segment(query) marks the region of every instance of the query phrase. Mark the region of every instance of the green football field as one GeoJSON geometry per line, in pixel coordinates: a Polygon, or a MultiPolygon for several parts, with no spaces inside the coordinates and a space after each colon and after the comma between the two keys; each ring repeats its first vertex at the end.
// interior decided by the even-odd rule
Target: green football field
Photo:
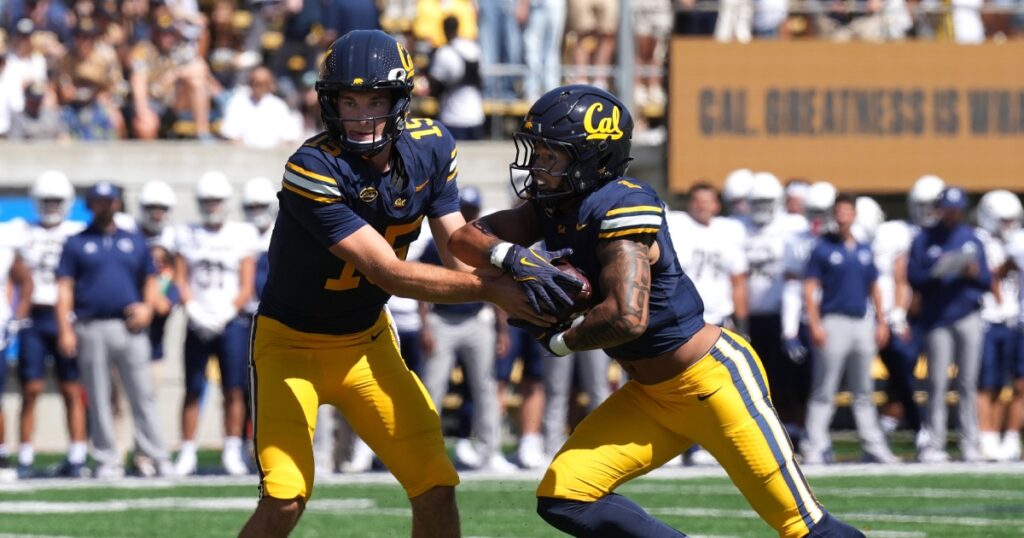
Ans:
{"type": "MultiPolygon", "coordinates": [[[[132,478],[111,485],[88,480],[68,481],[32,480],[0,485],[0,537],[201,537],[234,535],[256,503],[255,477],[236,479],[212,476],[173,481],[132,478]]],[[[842,465],[804,469],[818,498],[834,513],[864,530],[868,536],[899,538],[934,537],[1024,537],[1024,463],[1008,465],[842,465]]],[[[692,536],[715,537],[773,536],[718,468],[678,468],[658,470],[619,489],[670,524],[692,536]]],[[[293,536],[318,537],[408,536],[410,523],[408,503],[399,487],[385,472],[356,475],[337,475],[318,481],[312,501],[293,536]]],[[[458,490],[464,537],[530,537],[561,536],[535,516],[533,491],[540,473],[533,472],[497,477],[468,472],[458,490]]]]}

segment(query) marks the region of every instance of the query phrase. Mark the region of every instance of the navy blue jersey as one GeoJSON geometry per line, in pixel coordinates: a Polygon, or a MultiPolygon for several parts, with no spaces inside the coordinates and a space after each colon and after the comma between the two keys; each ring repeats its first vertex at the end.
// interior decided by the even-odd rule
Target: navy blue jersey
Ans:
{"type": "Polygon", "coordinates": [[[381,174],[360,156],[343,152],[323,133],[310,139],[288,159],[279,195],[280,209],[268,252],[269,269],[258,312],[298,331],[336,335],[362,331],[372,326],[389,296],[384,290],[370,282],[353,267],[327,250],[365,225],[371,226],[393,246],[397,255],[404,260],[410,243],[418,237],[423,217],[436,218],[459,211],[457,176],[457,152],[453,138],[443,125],[428,119],[411,119],[391,150],[397,152],[397,163],[389,173],[381,174]]]}
{"type": "Polygon", "coordinates": [[[542,209],[535,206],[542,228],[546,248],[553,251],[567,247],[574,249],[569,261],[585,273],[591,281],[596,302],[603,301],[605,295],[600,286],[600,265],[595,249],[600,241],[654,235],[661,256],[651,267],[651,285],[649,301],[649,322],[646,332],[637,339],[604,351],[617,360],[632,360],[649,358],[674,350],[686,342],[704,326],[703,317],[704,305],[691,280],[685,275],[676,256],[666,223],[664,204],[654,190],[647,184],[630,178],[622,178],[606,184],[586,197],[575,210],[563,214],[557,213],[550,216],[542,209]]]}
{"type": "Polygon", "coordinates": [[[871,249],[865,244],[858,242],[852,249],[847,247],[842,238],[835,234],[828,234],[818,239],[812,251],[805,270],[805,277],[819,280],[821,288],[820,315],[837,314],[860,318],[866,315],[871,286],[879,278],[871,249]]]}
{"type": "Polygon", "coordinates": [[[155,274],[154,262],[141,234],[118,229],[110,233],[91,225],[79,234],[69,237],[64,246],[56,273],[58,278],[71,277],[74,281],[74,312],[78,319],[82,320],[123,318],[125,306],[143,301],[143,291],[146,278],[155,274]]]}

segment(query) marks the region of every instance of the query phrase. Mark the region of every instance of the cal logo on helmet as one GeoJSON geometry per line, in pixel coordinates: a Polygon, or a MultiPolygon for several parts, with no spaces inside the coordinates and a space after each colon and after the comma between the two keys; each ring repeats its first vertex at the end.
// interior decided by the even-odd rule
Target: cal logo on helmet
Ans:
{"type": "Polygon", "coordinates": [[[611,108],[611,115],[597,119],[596,126],[594,116],[596,112],[601,112],[604,108],[604,104],[600,102],[596,102],[589,106],[585,114],[583,125],[586,132],[588,133],[587,140],[617,140],[622,138],[624,134],[619,126],[620,116],[620,111],[618,107],[613,105],[611,108]]]}

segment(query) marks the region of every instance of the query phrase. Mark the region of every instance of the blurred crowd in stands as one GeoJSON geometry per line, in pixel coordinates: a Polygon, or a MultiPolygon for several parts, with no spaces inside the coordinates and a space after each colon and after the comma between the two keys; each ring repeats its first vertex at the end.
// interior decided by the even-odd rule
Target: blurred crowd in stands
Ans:
{"type": "Polygon", "coordinates": [[[291,145],[320,129],[314,85],[319,57],[332,40],[354,28],[380,28],[399,36],[416,57],[418,96],[418,113],[440,117],[464,139],[482,138],[487,119],[501,114],[520,115],[526,108],[506,105],[531,102],[543,92],[564,82],[586,82],[627,93],[643,116],[658,122],[667,101],[663,78],[669,33],[712,36],[721,41],[803,38],[883,41],[911,38],[952,39],[963,44],[1018,37],[1024,27],[1022,0],[958,0],[949,4],[931,0],[909,3],[904,0],[825,1],[809,0],[255,0],[0,0],[0,139],[171,139],[226,140],[261,148],[291,145]],[[625,82],[616,67],[631,62],[635,77],[625,82]]]}

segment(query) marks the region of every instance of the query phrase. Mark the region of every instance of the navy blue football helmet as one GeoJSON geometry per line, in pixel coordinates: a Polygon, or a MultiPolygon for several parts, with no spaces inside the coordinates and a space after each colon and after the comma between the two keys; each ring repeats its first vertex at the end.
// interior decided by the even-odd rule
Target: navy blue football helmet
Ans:
{"type": "Polygon", "coordinates": [[[551,90],[536,101],[513,136],[516,146],[516,160],[510,165],[513,187],[520,198],[533,200],[542,206],[551,207],[571,198],[588,193],[624,174],[631,159],[630,155],[633,120],[630,113],[620,100],[606,90],[586,85],[568,85],[551,90]],[[538,146],[563,149],[569,156],[568,166],[545,168],[537,166],[536,150],[538,146]],[[561,178],[561,188],[555,192],[539,190],[533,174],[539,171],[561,178]],[[529,174],[524,184],[517,185],[516,172],[529,174]],[[552,173],[552,169],[564,168],[561,172],[552,173]]]}
{"type": "Polygon", "coordinates": [[[399,136],[404,129],[413,90],[414,66],[412,57],[406,49],[391,36],[379,30],[353,30],[335,40],[326,52],[315,87],[321,109],[321,118],[330,136],[341,144],[342,148],[355,153],[372,155],[378,152],[389,142],[399,136]],[[338,91],[367,91],[380,89],[390,90],[393,98],[391,110],[387,115],[372,118],[375,133],[379,121],[386,122],[381,138],[365,142],[350,140],[347,136],[337,106],[338,91]]]}

